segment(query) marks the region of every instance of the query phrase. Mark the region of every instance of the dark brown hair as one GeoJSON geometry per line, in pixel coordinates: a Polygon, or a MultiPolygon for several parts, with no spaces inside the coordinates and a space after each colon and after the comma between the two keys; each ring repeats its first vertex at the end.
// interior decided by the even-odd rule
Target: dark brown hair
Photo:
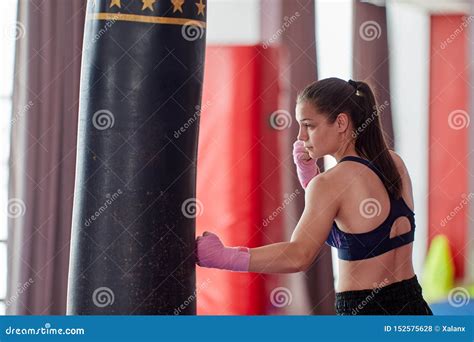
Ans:
{"type": "Polygon", "coordinates": [[[321,114],[325,115],[329,123],[334,123],[339,113],[343,112],[349,115],[353,128],[352,137],[355,138],[355,150],[362,157],[370,161],[382,175],[382,180],[387,190],[396,198],[401,197],[402,184],[399,172],[391,156],[382,128],[379,111],[373,91],[367,83],[362,81],[347,81],[337,78],[327,78],[315,82],[309,85],[298,94],[297,101],[312,103],[321,114]]]}

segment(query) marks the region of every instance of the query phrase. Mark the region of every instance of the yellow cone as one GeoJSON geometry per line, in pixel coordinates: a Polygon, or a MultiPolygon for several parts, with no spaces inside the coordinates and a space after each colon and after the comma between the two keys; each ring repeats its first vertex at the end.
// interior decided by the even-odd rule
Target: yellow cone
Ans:
{"type": "Polygon", "coordinates": [[[452,256],[447,237],[443,235],[438,235],[433,238],[427,256],[422,279],[423,295],[428,302],[433,302],[446,299],[449,292],[454,286],[454,266],[452,256]]]}

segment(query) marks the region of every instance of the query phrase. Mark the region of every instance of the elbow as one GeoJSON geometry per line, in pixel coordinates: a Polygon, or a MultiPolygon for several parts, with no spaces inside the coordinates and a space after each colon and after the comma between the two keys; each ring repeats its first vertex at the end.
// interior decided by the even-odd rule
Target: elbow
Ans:
{"type": "Polygon", "coordinates": [[[315,256],[315,252],[313,251],[307,251],[303,249],[300,248],[298,252],[297,262],[295,264],[295,273],[300,272],[304,272],[308,270],[311,266],[314,260],[315,256]]]}
{"type": "Polygon", "coordinates": [[[309,267],[306,265],[301,264],[301,266],[299,263],[295,263],[282,270],[281,273],[294,273],[305,272],[309,267]]]}
{"type": "Polygon", "coordinates": [[[302,263],[299,265],[298,266],[295,272],[305,272],[309,269],[312,264],[311,262],[309,263],[302,263]]]}

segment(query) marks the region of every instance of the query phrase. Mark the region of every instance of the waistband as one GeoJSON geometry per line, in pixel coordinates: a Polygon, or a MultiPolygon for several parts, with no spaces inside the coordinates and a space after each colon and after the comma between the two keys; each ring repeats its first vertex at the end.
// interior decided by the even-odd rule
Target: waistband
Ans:
{"type": "Polygon", "coordinates": [[[393,283],[386,286],[378,287],[371,289],[355,290],[336,292],[336,300],[339,301],[358,300],[362,300],[369,296],[375,296],[381,298],[392,298],[401,300],[406,299],[417,298],[421,295],[422,291],[421,287],[419,283],[416,275],[412,276],[414,277],[408,279],[393,283]]]}

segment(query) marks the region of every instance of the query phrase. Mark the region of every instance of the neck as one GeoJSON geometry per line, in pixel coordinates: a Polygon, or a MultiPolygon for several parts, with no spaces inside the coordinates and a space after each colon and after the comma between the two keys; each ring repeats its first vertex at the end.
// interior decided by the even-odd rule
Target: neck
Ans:
{"type": "Polygon", "coordinates": [[[339,164],[339,161],[343,158],[347,156],[353,156],[360,157],[358,153],[357,153],[355,149],[354,144],[351,144],[345,147],[340,148],[339,150],[332,154],[331,154],[336,160],[339,164]]]}

